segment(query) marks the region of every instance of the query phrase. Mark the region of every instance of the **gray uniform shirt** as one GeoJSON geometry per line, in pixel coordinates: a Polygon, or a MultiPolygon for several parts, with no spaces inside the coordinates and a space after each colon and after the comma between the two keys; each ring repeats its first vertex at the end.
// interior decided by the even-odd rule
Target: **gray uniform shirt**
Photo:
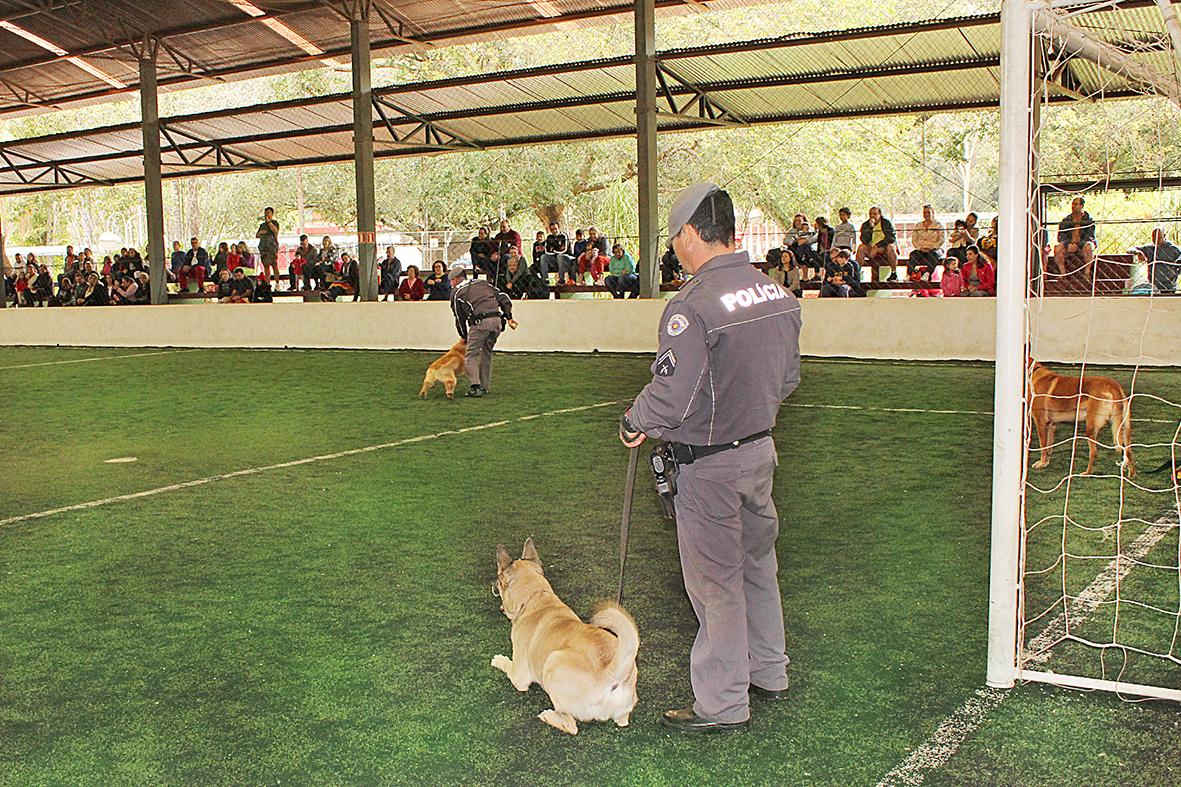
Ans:
{"type": "Polygon", "coordinates": [[[512,302],[507,295],[483,279],[470,279],[453,288],[451,296],[451,307],[456,319],[456,326],[460,336],[466,340],[469,324],[469,318],[474,315],[501,313],[505,319],[512,319],[512,302]]]}
{"type": "Polygon", "coordinates": [[[707,262],[668,304],[662,316],[659,349],[652,370],[654,376],[630,408],[629,423],[651,437],[695,445],[714,445],[737,440],[773,427],[781,404],[800,382],[799,336],[801,325],[800,307],[796,297],[751,265],[746,252],[719,255],[707,262]]]}

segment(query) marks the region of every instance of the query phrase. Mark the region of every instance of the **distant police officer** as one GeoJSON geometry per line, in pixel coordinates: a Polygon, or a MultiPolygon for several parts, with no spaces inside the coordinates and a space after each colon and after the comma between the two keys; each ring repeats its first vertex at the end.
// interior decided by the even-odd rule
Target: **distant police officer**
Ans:
{"type": "Polygon", "coordinates": [[[668,231],[677,257],[692,278],[664,309],[654,376],[623,417],[619,434],[626,446],[637,446],[647,435],[668,440],[680,466],[674,503],[685,587],[700,624],[691,652],[691,679],[695,700],[693,706],[664,713],[664,725],[688,733],[729,733],[747,728],[750,696],[784,699],[788,685],[785,638],[775,550],[779,521],[771,496],[777,458],[770,432],[782,401],[799,385],[800,306],[796,298],[751,265],[746,252],[736,252],[734,210],[730,196],[712,183],[698,183],[684,190],[670,208],[668,231]]]}
{"type": "Polygon", "coordinates": [[[515,330],[518,324],[512,317],[512,302],[510,298],[487,281],[478,279],[467,280],[466,270],[462,264],[455,264],[449,272],[452,288],[450,301],[459,334],[466,342],[466,372],[472,387],[464,396],[478,398],[487,393],[489,388],[493,349],[506,323],[515,330]]]}

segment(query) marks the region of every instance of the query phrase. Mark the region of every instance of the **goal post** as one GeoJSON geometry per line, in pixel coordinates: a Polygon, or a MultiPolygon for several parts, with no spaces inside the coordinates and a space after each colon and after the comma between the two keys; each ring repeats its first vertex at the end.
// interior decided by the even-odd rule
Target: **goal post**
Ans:
{"type": "Polygon", "coordinates": [[[1175,75],[1181,59],[1181,25],[1169,0],[1156,3],[1060,0],[1003,0],[1001,6],[995,372],[987,685],[1003,689],[1025,681],[1181,702],[1181,375],[1155,347],[1157,336],[1175,336],[1177,312],[1169,295],[1176,290],[1175,251],[1167,240],[1181,240],[1181,86],[1175,75]],[[1057,395],[1058,431],[1044,428],[1048,445],[1041,461],[1031,467],[1032,442],[1030,368],[1033,359],[1057,367],[1064,378],[1090,378],[1057,395]],[[1103,141],[1086,156],[1061,144],[1084,127],[1103,141]],[[1059,226],[1044,223],[1047,196],[1066,215],[1059,226]],[[1107,442],[1098,431],[1105,417],[1123,425],[1107,442]],[[1132,448],[1144,470],[1164,460],[1160,467],[1133,478],[1132,448]],[[1130,317],[1117,321],[1102,317],[1118,311],[1130,317]]]}
{"type": "Polygon", "coordinates": [[[994,432],[987,681],[990,686],[1005,688],[1014,686],[1018,668],[1020,557],[1022,537],[1025,448],[1025,418],[1024,397],[1026,326],[1025,299],[1030,242],[1028,238],[1031,172],[1031,118],[1033,9],[1030,0],[1003,0],[1001,10],[1001,79],[998,175],[998,259],[1010,261],[1005,272],[997,276],[994,432]]]}

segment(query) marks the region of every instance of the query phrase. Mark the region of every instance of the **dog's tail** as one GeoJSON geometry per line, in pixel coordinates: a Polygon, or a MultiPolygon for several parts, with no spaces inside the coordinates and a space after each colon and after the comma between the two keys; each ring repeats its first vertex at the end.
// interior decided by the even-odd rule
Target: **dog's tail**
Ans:
{"type": "MultiPolygon", "coordinates": [[[[1118,434],[1114,435],[1116,444],[1121,450],[1123,460],[1121,464],[1126,466],[1128,477],[1133,478],[1137,474],[1131,448],[1131,397],[1126,397],[1120,402],[1121,410],[1121,416],[1118,428],[1118,434]]],[[[1113,426],[1113,433],[1117,431],[1113,426]]],[[[1120,394],[1124,393],[1121,388],[1120,394]]]]}
{"type": "Polygon", "coordinates": [[[633,667],[639,644],[638,631],[632,618],[623,608],[613,602],[605,602],[592,616],[590,623],[613,633],[618,639],[618,646],[610,668],[611,673],[616,680],[623,680],[633,667]]]}

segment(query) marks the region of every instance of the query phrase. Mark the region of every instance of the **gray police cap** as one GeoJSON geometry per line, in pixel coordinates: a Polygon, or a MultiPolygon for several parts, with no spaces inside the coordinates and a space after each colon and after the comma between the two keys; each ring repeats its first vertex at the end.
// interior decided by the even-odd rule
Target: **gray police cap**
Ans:
{"type": "Polygon", "coordinates": [[[461,263],[456,263],[451,266],[448,277],[453,279],[467,274],[465,266],[461,263]]]}
{"type": "Polygon", "coordinates": [[[675,199],[670,209],[668,224],[668,234],[669,242],[678,235],[705,199],[721,189],[718,185],[708,182],[699,182],[684,189],[675,199]]]}

